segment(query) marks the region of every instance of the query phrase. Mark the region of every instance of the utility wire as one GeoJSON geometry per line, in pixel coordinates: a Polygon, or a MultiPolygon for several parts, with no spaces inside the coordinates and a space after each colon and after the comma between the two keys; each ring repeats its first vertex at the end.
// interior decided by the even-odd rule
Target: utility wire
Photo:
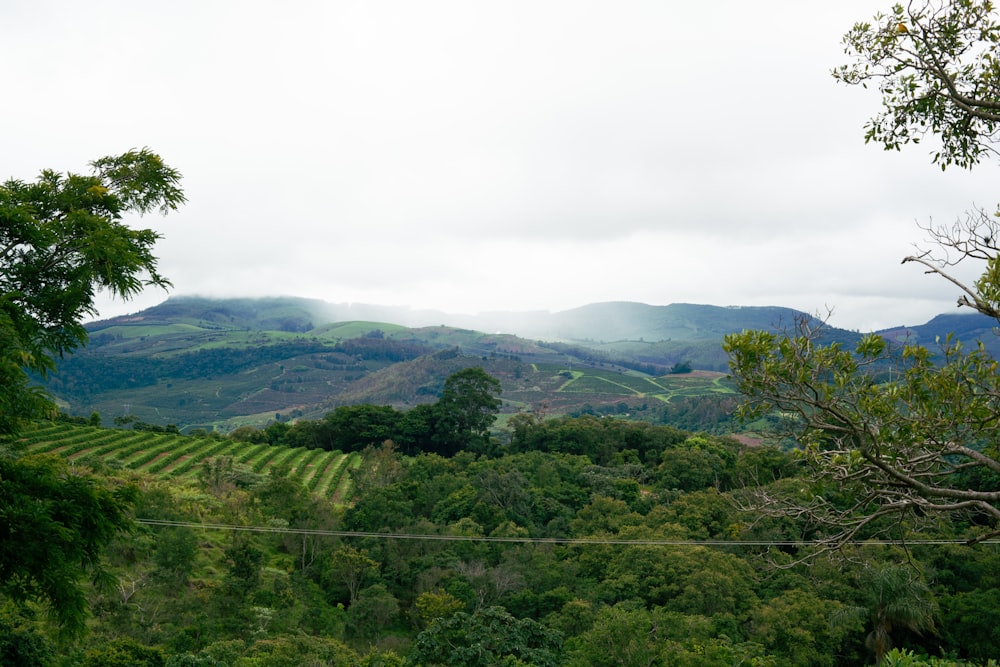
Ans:
{"type": "MultiPolygon", "coordinates": [[[[488,537],[484,536],[444,535],[401,533],[383,533],[352,531],[341,531],[269,526],[244,526],[229,524],[212,524],[152,519],[136,519],[137,523],[152,526],[183,527],[199,529],[338,537],[372,538],[383,539],[513,543],[536,544],[597,545],[666,546],[730,546],[802,547],[830,545],[832,541],[816,540],[790,540],[784,541],[762,540],[735,540],[645,539],[575,538],[488,537]]],[[[928,539],[924,540],[905,540],[907,545],[958,545],[967,544],[969,540],[955,539],[928,539]]],[[[855,540],[847,543],[857,545],[898,545],[901,541],[885,540],[855,540]]],[[[1000,544],[1000,538],[977,543],[993,545],[1000,544]]]]}

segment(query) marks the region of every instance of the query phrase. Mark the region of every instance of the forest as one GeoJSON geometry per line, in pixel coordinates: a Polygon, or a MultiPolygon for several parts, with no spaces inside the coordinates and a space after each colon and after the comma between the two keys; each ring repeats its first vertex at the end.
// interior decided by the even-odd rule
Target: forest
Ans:
{"type": "MultiPolygon", "coordinates": [[[[40,604],[25,602],[4,606],[0,654],[40,665],[233,665],[866,665],[881,651],[884,664],[987,664],[1000,647],[1000,555],[995,542],[964,545],[971,525],[943,520],[917,533],[905,519],[879,526],[838,552],[825,549],[816,526],[747,510],[749,497],[761,488],[823,495],[845,506],[854,501],[807,478],[801,457],[782,448],[607,417],[584,416],[541,419],[527,413],[489,436],[494,446],[463,448],[443,456],[428,439],[428,450],[405,453],[373,432],[353,477],[353,495],[335,502],[311,492],[286,465],[259,475],[225,457],[204,460],[195,476],[166,478],[127,469],[113,454],[68,460],[75,474],[134,491],[135,531],[112,539],[101,553],[108,567],[101,582],[83,582],[90,614],[85,633],[73,640],[60,639],[40,604]]],[[[32,454],[35,442],[24,456],[46,462],[56,453],[32,454]]]]}

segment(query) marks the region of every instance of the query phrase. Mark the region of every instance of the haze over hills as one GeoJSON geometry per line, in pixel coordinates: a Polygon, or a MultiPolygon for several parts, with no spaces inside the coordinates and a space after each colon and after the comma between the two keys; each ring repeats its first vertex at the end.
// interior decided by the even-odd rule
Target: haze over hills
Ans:
{"type": "Polygon", "coordinates": [[[721,339],[725,334],[746,328],[767,329],[791,327],[796,319],[809,316],[793,309],[776,307],[728,307],[688,304],[656,306],[633,302],[596,303],[565,311],[500,311],[475,314],[455,314],[432,310],[416,310],[403,306],[339,303],[293,297],[218,299],[199,297],[172,297],[161,304],[132,315],[92,323],[87,326],[93,332],[128,321],[163,322],[209,322],[245,329],[305,332],[325,324],[353,321],[383,322],[408,327],[449,326],[489,333],[504,333],[526,338],[553,341],[603,341],[642,340],[649,341],[721,339]]]}
{"type": "MultiPolygon", "coordinates": [[[[336,303],[297,297],[226,298],[222,299],[192,296],[176,296],[141,312],[88,324],[88,329],[93,332],[128,321],[152,323],[203,322],[250,330],[270,330],[305,332],[326,324],[355,321],[388,323],[404,327],[450,326],[482,332],[511,334],[523,338],[551,341],[581,342],[721,340],[725,334],[746,329],[787,330],[803,319],[814,320],[811,315],[789,308],[770,306],[722,306],[680,303],[660,306],[624,301],[595,303],[564,311],[498,311],[475,314],[459,314],[397,306],[353,303],[336,303]]],[[[893,327],[875,332],[895,340],[932,344],[936,338],[954,333],[963,339],[983,339],[988,345],[997,325],[996,320],[968,311],[940,314],[923,325],[893,327]]],[[[848,341],[855,339],[858,333],[831,327],[828,332],[831,337],[848,341]]]]}

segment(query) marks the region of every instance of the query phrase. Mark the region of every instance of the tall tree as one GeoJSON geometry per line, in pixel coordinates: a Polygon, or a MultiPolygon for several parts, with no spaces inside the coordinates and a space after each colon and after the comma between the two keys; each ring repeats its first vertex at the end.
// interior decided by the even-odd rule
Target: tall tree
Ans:
{"type": "Polygon", "coordinates": [[[344,544],[331,554],[326,575],[327,580],[332,583],[341,584],[347,589],[349,604],[353,605],[358,599],[359,595],[367,580],[376,576],[380,565],[369,556],[365,549],[360,550],[344,544]]]}
{"type": "Polygon", "coordinates": [[[454,416],[458,429],[479,436],[485,435],[492,424],[501,404],[498,397],[501,392],[500,382],[488,374],[480,367],[470,367],[454,373],[447,378],[438,404],[441,408],[454,416]]]}
{"type": "Polygon", "coordinates": [[[502,402],[498,397],[501,392],[500,382],[479,367],[471,367],[453,373],[446,379],[440,398],[434,406],[434,438],[438,453],[451,456],[464,448],[483,444],[488,438],[489,429],[495,420],[502,402]]]}
{"type": "Polygon", "coordinates": [[[113,296],[129,300],[147,286],[169,287],[169,281],[159,273],[153,248],[160,235],[151,229],[132,229],[122,221],[130,213],[143,214],[158,208],[164,214],[186,201],[179,186],[180,174],[147,148],[91,162],[93,174],[82,175],[44,170],[34,183],[11,179],[0,185],[0,377],[0,415],[0,435],[12,433],[21,422],[37,415],[46,404],[41,395],[28,387],[27,372],[44,374],[54,369],[56,358],[84,344],[88,338],[82,320],[97,313],[94,299],[99,290],[106,290],[113,296]]]}
{"type": "Polygon", "coordinates": [[[910,566],[891,564],[865,566],[858,578],[858,590],[862,597],[861,606],[842,608],[837,615],[840,622],[857,619],[863,621],[869,629],[865,644],[874,654],[876,665],[882,665],[887,652],[893,647],[892,634],[894,630],[905,629],[918,634],[935,629],[934,618],[937,612],[929,587],[910,566]]]}
{"type": "MultiPolygon", "coordinates": [[[[179,174],[148,148],[94,161],[89,176],[44,170],[34,183],[11,179],[0,185],[0,438],[15,434],[27,422],[55,409],[46,395],[30,385],[30,373],[44,374],[54,369],[58,357],[86,343],[87,336],[82,319],[96,313],[95,298],[100,289],[127,300],[149,285],[165,287],[170,284],[158,271],[153,247],[159,235],[150,229],[132,229],[122,221],[128,213],[143,214],[158,208],[164,214],[184,203],[179,174]]],[[[0,589],[15,600],[39,599],[47,603],[65,633],[82,632],[87,609],[80,581],[86,572],[100,575],[100,549],[118,533],[131,527],[127,511],[136,498],[133,488],[110,488],[99,481],[71,473],[62,461],[32,457],[19,457],[10,446],[0,448],[0,589]]]]}

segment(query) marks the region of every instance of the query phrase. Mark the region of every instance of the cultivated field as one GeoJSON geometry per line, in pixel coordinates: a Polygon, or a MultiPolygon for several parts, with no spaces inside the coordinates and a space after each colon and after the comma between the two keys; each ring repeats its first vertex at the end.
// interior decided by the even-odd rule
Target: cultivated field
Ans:
{"type": "Polygon", "coordinates": [[[313,493],[338,502],[348,500],[352,487],[350,472],[361,466],[361,454],[313,449],[278,447],[210,438],[84,426],[58,422],[42,422],[20,438],[29,453],[51,453],[64,457],[73,464],[97,460],[110,467],[120,467],[146,473],[161,478],[196,478],[202,467],[210,460],[226,457],[257,474],[264,474],[278,466],[287,468],[289,477],[299,482],[313,493]]]}

